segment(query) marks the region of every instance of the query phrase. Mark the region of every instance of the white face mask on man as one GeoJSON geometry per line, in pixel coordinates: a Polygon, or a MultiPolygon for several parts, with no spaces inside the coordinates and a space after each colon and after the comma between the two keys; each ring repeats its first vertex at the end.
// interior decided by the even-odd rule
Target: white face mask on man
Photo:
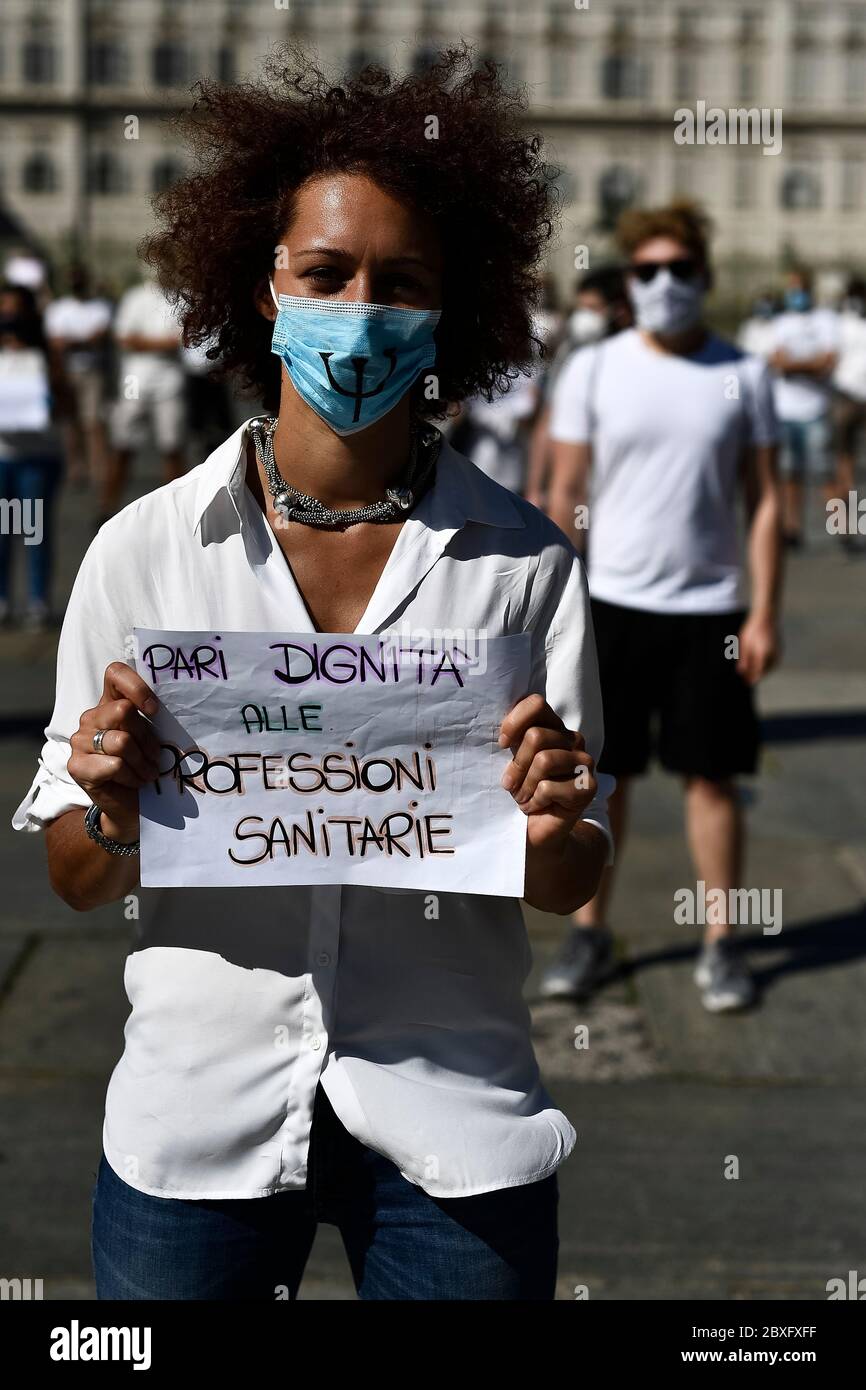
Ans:
{"type": "Polygon", "coordinates": [[[596,310],[585,307],[576,309],[569,315],[568,326],[569,337],[576,343],[582,345],[598,341],[607,335],[609,324],[607,316],[596,310]]]}
{"type": "Polygon", "coordinates": [[[644,284],[634,273],[629,274],[627,282],[637,327],[652,333],[672,335],[686,331],[700,321],[707,282],[702,274],[684,280],[673,274],[668,267],[658,267],[652,278],[644,284]]]}

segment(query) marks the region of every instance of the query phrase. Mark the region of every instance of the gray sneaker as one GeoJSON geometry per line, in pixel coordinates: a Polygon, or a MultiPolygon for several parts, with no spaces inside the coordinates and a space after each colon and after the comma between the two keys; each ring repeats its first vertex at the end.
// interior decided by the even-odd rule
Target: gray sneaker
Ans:
{"type": "Polygon", "coordinates": [[[545,998],[562,997],[580,998],[586,995],[611,974],[614,968],[613,935],[608,927],[572,927],[559,954],[543,974],[539,988],[540,995],[545,998]]]}
{"type": "Polygon", "coordinates": [[[754,1001],[756,991],[754,981],[740,954],[738,947],[732,940],[723,939],[703,947],[694,972],[694,980],[700,990],[704,1007],[711,1012],[725,1012],[746,1008],[754,1001]]]}

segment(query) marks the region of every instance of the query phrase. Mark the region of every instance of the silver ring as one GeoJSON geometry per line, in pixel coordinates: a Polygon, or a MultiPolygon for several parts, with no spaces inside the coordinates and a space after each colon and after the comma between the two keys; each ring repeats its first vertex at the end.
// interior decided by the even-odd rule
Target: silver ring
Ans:
{"type": "Polygon", "coordinates": [[[105,735],[108,731],[100,729],[95,732],[92,738],[93,747],[96,752],[103,752],[103,742],[105,735]]]}

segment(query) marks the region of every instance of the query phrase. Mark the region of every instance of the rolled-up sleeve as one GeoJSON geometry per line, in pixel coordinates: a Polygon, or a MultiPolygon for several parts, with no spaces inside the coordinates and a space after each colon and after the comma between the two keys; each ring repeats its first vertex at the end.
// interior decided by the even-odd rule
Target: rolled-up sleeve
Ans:
{"type": "Polygon", "coordinates": [[[15,830],[36,832],[70,809],[90,807],[91,798],[70,776],[66,767],[71,753],[70,739],[78,727],[82,712],[96,705],[102,693],[105,667],[112,661],[128,658],[131,635],[118,617],[112,599],[111,580],[105,572],[110,541],[103,528],[94,539],[81,564],[64,617],[58,646],[55,703],[38,761],[38,769],[29,790],[13,814],[12,825],[15,830]]]}
{"type": "MultiPolygon", "coordinates": [[[[540,664],[534,689],[543,688],[545,700],[570,729],[580,732],[584,736],[586,750],[597,765],[602,752],[604,733],[601,692],[587,581],[582,563],[567,540],[563,537],[545,546],[541,554],[533,588],[539,606],[530,618],[530,626],[537,636],[536,659],[540,664]]],[[[616,785],[613,775],[596,772],[597,793],[581,818],[598,826],[608,839],[608,865],[614,861],[614,844],[608,817],[607,802],[616,785]]]]}

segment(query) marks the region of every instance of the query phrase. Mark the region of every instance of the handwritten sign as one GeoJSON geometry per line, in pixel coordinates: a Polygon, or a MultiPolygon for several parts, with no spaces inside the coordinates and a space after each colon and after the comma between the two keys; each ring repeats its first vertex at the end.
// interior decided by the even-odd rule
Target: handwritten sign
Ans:
{"type": "Polygon", "coordinates": [[[530,635],[460,642],[412,636],[165,631],[135,628],[135,667],[162,702],[153,723],[162,745],[159,779],[140,793],[142,886],[208,886],[352,884],[520,897],[524,882],[526,819],[499,782],[511,754],[497,745],[503,715],[528,691],[530,635]]]}

